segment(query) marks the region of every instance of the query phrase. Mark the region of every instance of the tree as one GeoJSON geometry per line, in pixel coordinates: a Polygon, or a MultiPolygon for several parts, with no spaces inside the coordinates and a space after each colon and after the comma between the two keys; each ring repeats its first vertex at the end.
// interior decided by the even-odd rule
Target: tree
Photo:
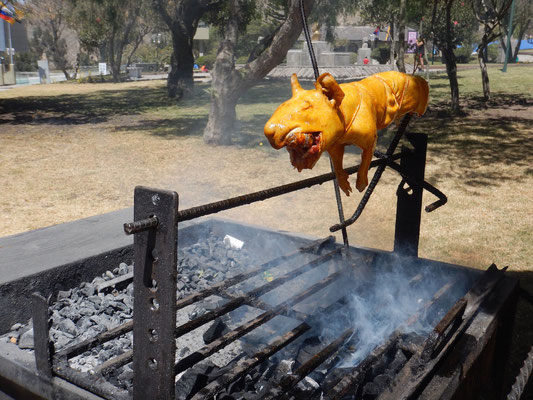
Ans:
{"type": "Polygon", "coordinates": [[[363,21],[366,23],[370,23],[381,27],[388,26],[389,28],[389,35],[391,39],[390,46],[390,53],[391,63],[393,63],[396,58],[397,52],[397,45],[395,38],[396,28],[398,24],[399,6],[399,0],[363,0],[359,2],[359,7],[363,21]]]}
{"type": "Polygon", "coordinates": [[[472,6],[473,12],[477,20],[483,27],[483,33],[478,48],[477,55],[481,71],[483,90],[483,95],[484,101],[490,100],[490,91],[489,78],[486,63],[486,54],[489,43],[496,39],[500,33],[500,27],[502,22],[506,17],[513,0],[472,0],[472,6]]]}
{"type": "MultiPolygon", "coordinates": [[[[526,33],[532,24],[533,12],[533,0],[516,0],[515,7],[515,12],[513,20],[513,25],[511,28],[511,33],[516,37],[517,41],[514,51],[510,52],[510,59],[513,63],[517,58],[521,43],[526,33]]],[[[509,18],[505,18],[501,21],[500,28],[501,26],[500,35],[500,43],[504,53],[506,52],[509,23],[509,18]]]]}
{"type": "Polygon", "coordinates": [[[101,54],[110,66],[114,82],[120,82],[120,69],[124,52],[127,45],[133,41],[140,26],[140,17],[142,12],[149,12],[148,6],[139,1],[129,0],[69,0],[72,4],[72,12],[71,16],[72,26],[76,29],[81,44],[88,51],[99,49],[101,54]]]}
{"type": "MultiPolygon", "coordinates": [[[[208,122],[203,135],[205,142],[213,144],[230,144],[236,118],[235,108],[238,100],[243,93],[262,79],[276,66],[282,61],[301,33],[302,23],[300,12],[300,0],[255,1],[251,0],[229,0],[227,7],[210,20],[220,28],[222,38],[212,73],[211,107],[208,122]],[[271,22],[271,29],[253,49],[245,65],[237,70],[235,64],[238,41],[248,23],[257,15],[271,22]]],[[[306,12],[311,15],[309,21],[326,26],[327,38],[333,40],[332,27],[338,13],[354,9],[354,2],[349,0],[303,0],[306,12]],[[318,12],[312,14],[313,5],[318,12]],[[324,12],[325,8],[331,12],[324,12]]]]}
{"type": "Polygon", "coordinates": [[[27,20],[35,27],[30,44],[33,50],[39,58],[44,53],[55,65],[59,69],[64,73],[66,80],[71,79],[68,69],[73,68],[67,57],[67,44],[64,35],[67,24],[67,16],[68,10],[66,0],[33,0],[25,2],[25,9],[28,14],[27,20]]]}
{"type": "Polygon", "coordinates": [[[397,64],[398,70],[405,73],[406,72],[405,65],[405,50],[406,44],[405,40],[406,18],[406,0],[400,0],[399,12],[398,31],[398,43],[397,47],[398,55],[397,64]]]}
{"type": "Polygon", "coordinates": [[[471,41],[472,32],[475,28],[474,22],[475,22],[471,9],[463,2],[452,0],[434,0],[430,10],[430,14],[425,16],[432,22],[426,28],[424,36],[430,38],[442,53],[446,65],[446,69],[450,84],[451,98],[451,108],[452,112],[458,112],[460,108],[459,97],[459,89],[457,77],[457,66],[454,51],[458,44],[471,41]]]}
{"type": "Polygon", "coordinates": [[[156,10],[168,27],[171,33],[173,48],[173,53],[171,57],[171,69],[167,79],[167,88],[169,97],[179,99],[186,95],[191,94],[194,86],[193,77],[193,67],[194,63],[193,48],[193,40],[200,20],[205,13],[215,10],[222,6],[228,0],[154,0],[156,10]]]}

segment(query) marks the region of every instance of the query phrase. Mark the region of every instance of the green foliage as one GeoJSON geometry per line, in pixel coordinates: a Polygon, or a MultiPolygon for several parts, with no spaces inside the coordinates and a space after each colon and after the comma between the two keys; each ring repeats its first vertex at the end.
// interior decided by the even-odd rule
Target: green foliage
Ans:
{"type": "Polygon", "coordinates": [[[432,14],[433,10],[433,6],[427,6],[423,17],[428,23],[424,24],[423,35],[431,39],[438,48],[443,48],[449,46],[453,49],[458,45],[464,43],[472,43],[474,32],[477,30],[478,24],[471,7],[468,2],[456,1],[452,2],[450,15],[451,19],[450,30],[451,35],[448,43],[447,34],[446,6],[451,0],[437,2],[435,12],[434,19],[432,14]]]}
{"type": "Polygon", "coordinates": [[[208,69],[212,69],[214,65],[216,58],[216,54],[206,54],[208,55],[201,56],[197,58],[196,57],[195,63],[200,67],[204,64],[208,69]]]}
{"type": "Polygon", "coordinates": [[[499,51],[499,45],[494,43],[491,43],[487,48],[487,58],[489,62],[496,62],[498,61],[499,51]]]}
{"type": "Polygon", "coordinates": [[[390,47],[385,45],[380,45],[380,46],[372,50],[371,55],[372,58],[377,60],[381,64],[386,64],[390,58],[390,47]]]}
{"type": "Polygon", "coordinates": [[[457,63],[469,63],[473,57],[472,56],[473,46],[470,44],[463,44],[461,47],[454,50],[454,55],[455,53],[457,63]]]}
{"type": "Polygon", "coordinates": [[[37,63],[38,57],[34,52],[30,51],[25,53],[16,53],[15,51],[14,58],[15,67],[16,71],[27,71],[25,72],[33,71],[38,71],[37,63]]]}
{"type": "Polygon", "coordinates": [[[358,57],[357,53],[351,52],[350,55],[350,64],[354,64],[357,63],[358,57]]]}

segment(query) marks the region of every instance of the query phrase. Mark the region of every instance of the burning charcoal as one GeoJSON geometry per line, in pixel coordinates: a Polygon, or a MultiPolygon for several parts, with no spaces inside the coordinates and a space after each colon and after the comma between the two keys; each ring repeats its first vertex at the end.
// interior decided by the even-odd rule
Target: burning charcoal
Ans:
{"type": "Polygon", "coordinates": [[[219,338],[230,331],[230,330],[222,320],[221,318],[217,318],[208,329],[207,329],[203,335],[203,339],[205,344],[209,344],[215,340],[219,338]]]}
{"type": "Polygon", "coordinates": [[[34,334],[33,329],[29,329],[20,335],[18,342],[18,344],[19,348],[24,349],[33,349],[34,347],[34,334]]]}

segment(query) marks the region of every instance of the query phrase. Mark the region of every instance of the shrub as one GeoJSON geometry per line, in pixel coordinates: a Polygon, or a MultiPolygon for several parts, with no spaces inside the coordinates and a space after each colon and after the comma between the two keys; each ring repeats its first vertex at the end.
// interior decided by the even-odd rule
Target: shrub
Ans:
{"type": "Polygon", "coordinates": [[[372,50],[371,55],[372,58],[377,60],[380,64],[385,64],[389,61],[390,57],[390,48],[387,46],[380,46],[372,50]]]}
{"type": "Polygon", "coordinates": [[[473,46],[470,44],[465,44],[461,47],[454,50],[454,55],[455,53],[457,63],[468,63],[470,62],[472,58],[473,46]]]}
{"type": "Polygon", "coordinates": [[[351,52],[350,53],[350,64],[355,64],[357,63],[357,59],[358,59],[357,53],[351,52]]]}
{"type": "Polygon", "coordinates": [[[499,45],[494,43],[492,44],[490,44],[487,48],[487,54],[488,62],[496,62],[498,61],[499,49],[499,45]]]}
{"type": "Polygon", "coordinates": [[[195,63],[200,67],[204,64],[208,69],[212,69],[214,64],[216,60],[216,54],[206,54],[206,55],[196,58],[195,63]]]}
{"type": "MultiPolygon", "coordinates": [[[[14,56],[14,60],[15,66],[16,71],[25,71],[23,72],[38,71],[37,60],[37,56],[33,52],[19,53],[15,52],[14,56]]],[[[5,62],[9,62],[9,56],[7,56],[5,62]]]]}

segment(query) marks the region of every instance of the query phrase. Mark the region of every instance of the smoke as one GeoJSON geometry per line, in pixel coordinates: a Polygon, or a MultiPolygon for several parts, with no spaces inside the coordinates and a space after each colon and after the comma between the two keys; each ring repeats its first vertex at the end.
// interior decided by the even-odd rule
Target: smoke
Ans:
{"type": "Polygon", "coordinates": [[[363,282],[358,282],[347,297],[347,304],[336,313],[326,317],[322,322],[321,338],[323,342],[332,342],[350,325],[355,331],[351,341],[355,349],[339,366],[344,367],[356,366],[376,347],[386,341],[394,331],[399,329],[403,333],[413,333],[424,336],[428,335],[438,321],[457,299],[465,294],[469,278],[458,278],[457,274],[465,274],[456,270],[451,271],[431,265],[410,266],[404,265],[399,257],[392,256],[371,268],[371,276],[365,278],[363,282]],[[456,283],[448,292],[437,310],[432,309],[429,315],[425,315],[423,306],[432,298],[439,289],[452,280],[456,283]],[[412,324],[406,324],[410,317],[418,313],[420,314],[412,324]]]}

